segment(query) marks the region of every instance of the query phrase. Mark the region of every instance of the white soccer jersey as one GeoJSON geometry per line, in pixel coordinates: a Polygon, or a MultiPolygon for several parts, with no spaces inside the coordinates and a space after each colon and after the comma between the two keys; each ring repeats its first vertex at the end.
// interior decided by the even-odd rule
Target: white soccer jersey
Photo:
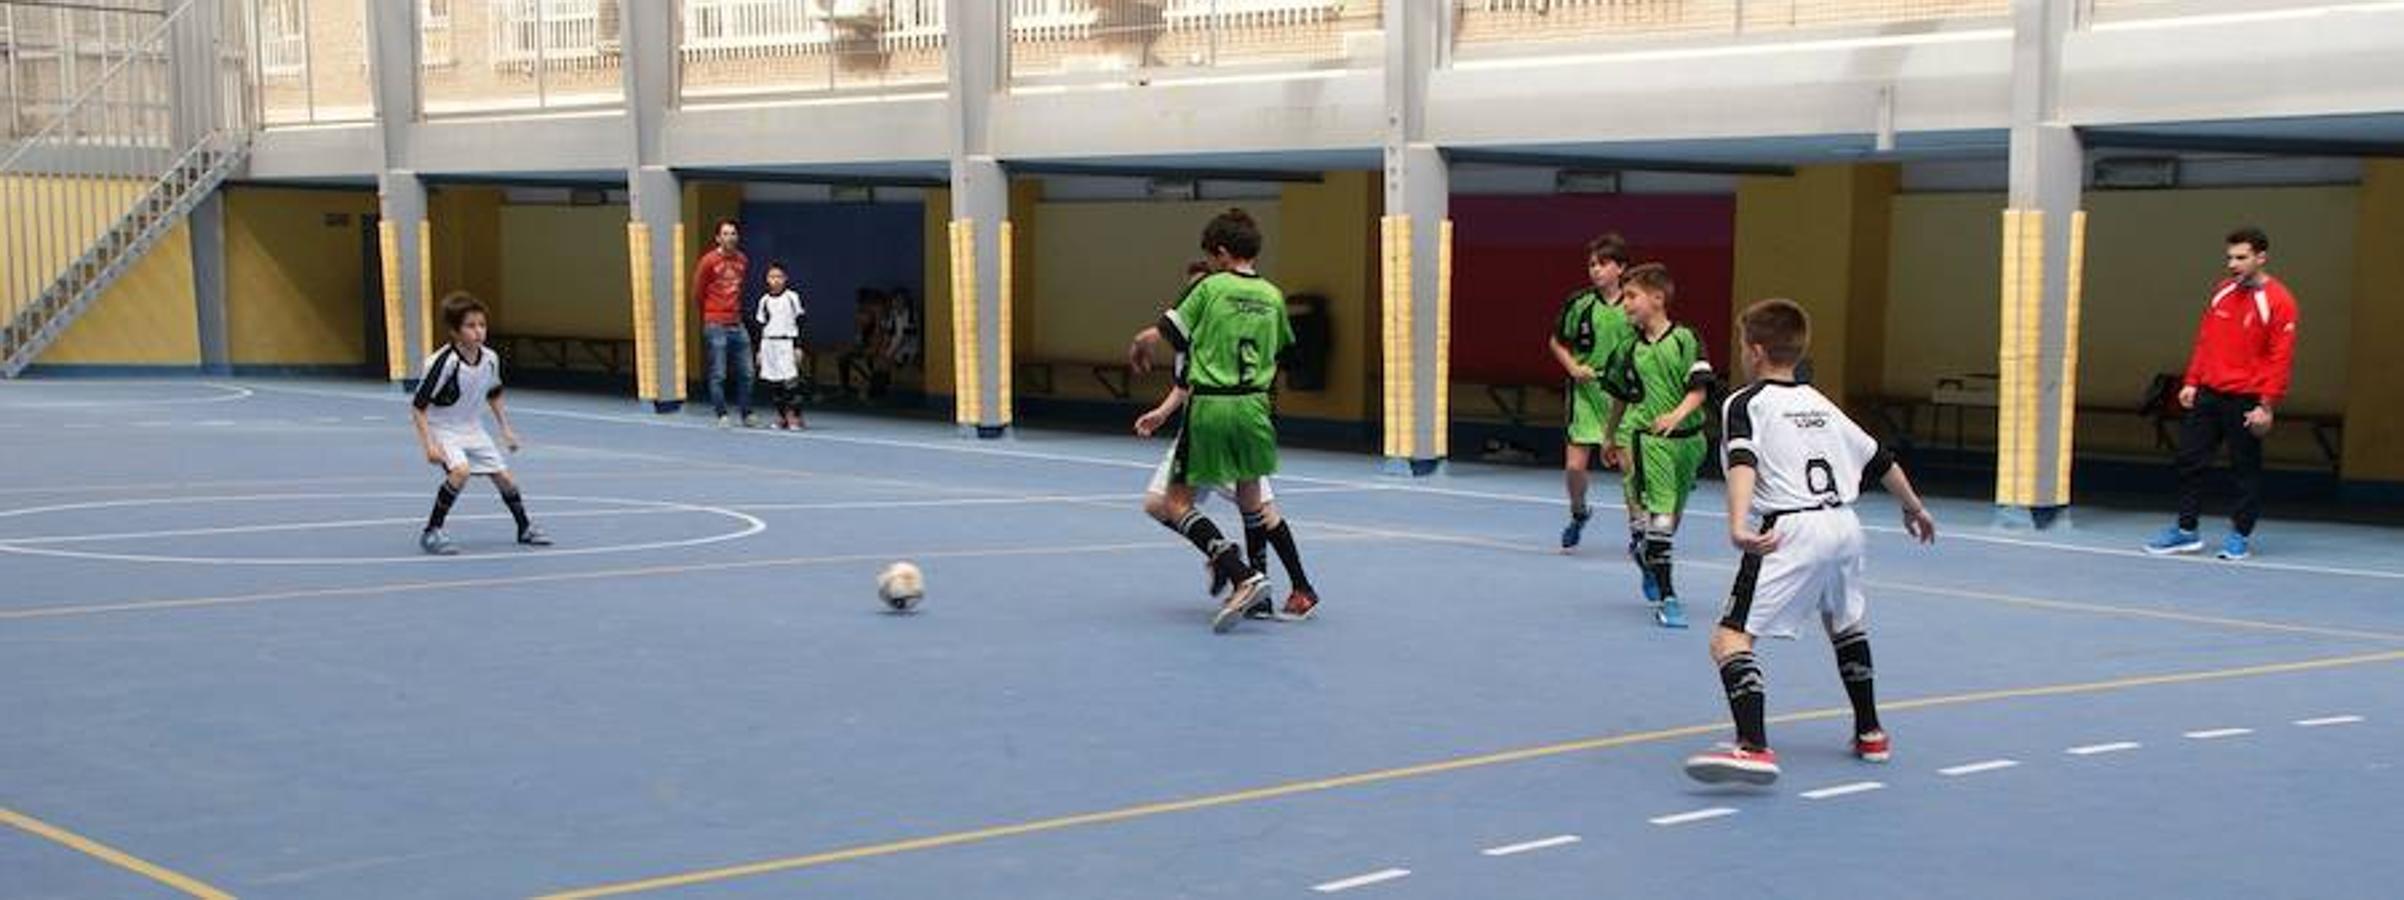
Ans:
{"type": "Polygon", "coordinates": [[[1741,389],[1727,399],[1723,411],[1723,469],[1750,463],[1759,473],[1751,511],[1757,519],[1779,513],[1850,505],[1858,497],[1865,470],[1881,476],[1887,463],[1877,442],[1814,387],[1785,381],[1761,381],[1741,389]]]}
{"type": "Polygon", "coordinates": [[[499,355],[489,347],[482,347],[475,362],[467,362],[455,346],[447,345],[427,359],[423,378],[412,400],[413,406],[425,412],[430,426],[437,431],[452,434],[481,432],[479,403],[502,392],[499,355]]]}

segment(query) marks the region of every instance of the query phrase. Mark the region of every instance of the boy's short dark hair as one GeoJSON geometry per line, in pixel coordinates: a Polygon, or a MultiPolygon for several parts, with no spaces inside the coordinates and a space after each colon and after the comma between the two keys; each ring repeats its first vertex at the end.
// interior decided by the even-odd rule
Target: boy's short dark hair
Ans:
{"type": "Polygon", "coordinates": [[[789,268],[780,260],[772,260],[763,271],[763,276],[768,272],[776,272],[783,273],[790,277],[789,268]]]}
{"type": "Polygon", "coordinates": [[[733,217],[725,217],[717,220],[712,229],[712,235],[713,237],[727,227],[732,226],[736,227],[739,234],[741,227],[740,221],[733,217]]]}
{"type": "Polygon", "coordinates": [[[1666,266],[1656,261],[1629,268],[1621,277],[1622,289],[1635,288],[1661,295],[1665,304],[1674,297],[1674,282],[1666,266]]]}
{"type": "Polygon", "coordinates": [[[1587,242],[1586,249],[1589,260],[1598,259],[1617,263],[1625,267],[1630,261],[1628,244],[1618,232],[1607,232],[1587,242]]]}
{"type": "Polygon", "coordinates": [[[467,291],[455,290],[446,295],[440,303],[441,312],[443,320],[449,330],[455,332],[463,327],[468,316],[472,314],[484,315],[489,323],[489,312],[485,304],[467,291]]]}
{"type": "Polygon", "coordinates": [[[1250,260],[1259,258],[1263,241],[1259,227],[1253,218],[1241,208],[1232,208],[1211,219],[1202,235],[1201,248],[1206,254],[1223,250],[1230,256],[1237,259],[1250,260]]]}
{"type": "Polygon", "coordinates": [[[2227,237],[2224,243],[2228,245],[2245,244],[2249,245],[2255,253],[2266,253],[2270,248],[2270,241],[2266,233],[2258,227],[2246,226],[2231,232],[2227,237]]]}
{"type": "Polygon", "coordinates": [[[1782,298],[1761,300],[1749,306],[1739,318],[1743,344],[1761,347],[1769,362],[1779,365],[1793,365],[1800,361],[1808,350],[1810,335],[1809,315],[1794,301],[1782,298]]]}

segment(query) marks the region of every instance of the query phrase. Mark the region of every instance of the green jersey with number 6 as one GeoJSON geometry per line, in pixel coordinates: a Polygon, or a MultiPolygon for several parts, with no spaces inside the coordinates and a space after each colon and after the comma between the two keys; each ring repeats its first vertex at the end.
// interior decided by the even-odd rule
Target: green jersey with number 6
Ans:
{"type": "Polygon", "coordinates": [[[1274,284],[1254,273],[1220,272],[1197,281],[1158,325],[1162,334],[1184,357],[1183,382],[1192,392],[1171,475],[1174,483],[1216,487],[1272,474],[1277,470],[1276,438],[1270,395],[1278,372],[1277,358],[1294,340],[1283,293],[1274,284]]]}

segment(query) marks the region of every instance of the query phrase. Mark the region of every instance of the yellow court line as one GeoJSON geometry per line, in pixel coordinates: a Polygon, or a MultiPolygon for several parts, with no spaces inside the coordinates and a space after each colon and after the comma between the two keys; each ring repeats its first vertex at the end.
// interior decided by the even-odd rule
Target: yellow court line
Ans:
{"type": "MultiPolygon", "coordinates": [[[[1592,751],[1724,732],[1726,724],[1717,722],[1570,741],[1340,776],[888,842],[541,895],[535,900],[585,900],[696,885],[1032,834],[1229,806],[1592,751]]],[[[2381,663],[2404,662],[2404,649],[2382,652],[2241,667],[1953,694],[1882,703],[1882,713],[2019,699],[2105,692],[2133,688],[2225,680],[2381,663]]],[[[1851,716],[1851,707],[1831,707],[1775,716],[1768,721],[1781,724],[1851,716]]]]}
{"type": "Polygon", "coordinates": [[[178,890],[190,896],[210,900],[232,900],[233,895],[190,877],[131,855],[102,843],[5,807],[0,807],[0,822],[54,842],[178,890]]]}

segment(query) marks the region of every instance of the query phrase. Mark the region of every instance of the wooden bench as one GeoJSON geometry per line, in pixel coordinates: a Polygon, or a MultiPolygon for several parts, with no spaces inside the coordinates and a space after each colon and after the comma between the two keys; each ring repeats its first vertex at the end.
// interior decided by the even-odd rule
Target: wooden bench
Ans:
{"type": "Polygon", "coordinates": [[[598,371],[613,375],[632,373],[635,356],[635,341],[631,338],[609,338],[519,334],[495,334],[490,342],[514,367],[568,371],[598,371]]]}
{"type": "Polygon", "coordinates": [[[1028,394],[1049,395],[1058,393],[1057,373],[1059,369],[1084,370],[1115,400],[1130,401],[1137,376],[1125,361],[1096,362],[1089,360],[1046,359],[1039,358],[1015,361],[1016,382],[1020,390],[1028,394]]]}

